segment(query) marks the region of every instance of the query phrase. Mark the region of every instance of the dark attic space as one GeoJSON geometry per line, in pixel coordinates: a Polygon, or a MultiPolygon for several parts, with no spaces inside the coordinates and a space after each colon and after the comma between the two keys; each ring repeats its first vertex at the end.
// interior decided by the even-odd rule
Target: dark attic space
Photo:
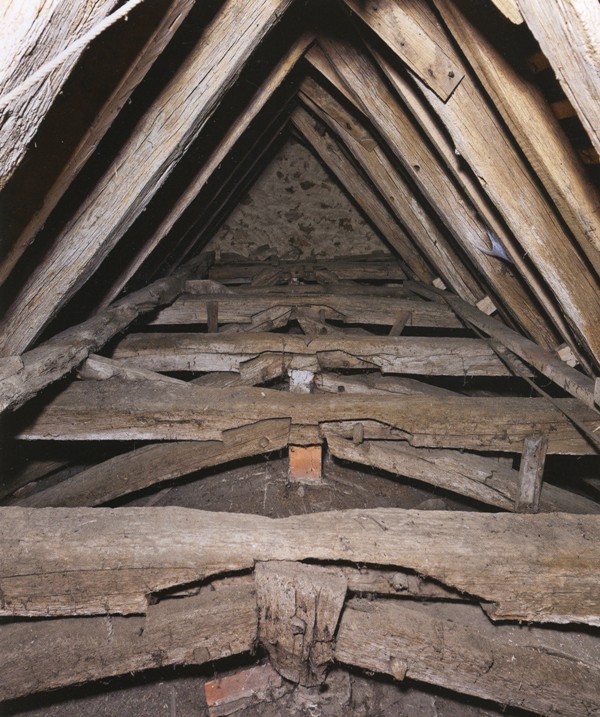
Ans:
{"type": "Polygon", "coordinates": [[[0,708],[1,717],[342,717],[600,717],[600,4],[593,0],[7,0],[0,4],[0,708]]]}

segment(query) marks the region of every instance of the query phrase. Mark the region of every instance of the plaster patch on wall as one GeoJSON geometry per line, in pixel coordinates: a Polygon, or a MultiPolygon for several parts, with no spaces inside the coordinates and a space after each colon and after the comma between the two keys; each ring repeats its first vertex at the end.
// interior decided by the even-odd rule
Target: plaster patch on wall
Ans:
{"type": "Polygon", "coordinates": [[[302,259],[310,257],[328,257],[369,254],[375,252],[389,252],[385,245],[350,202],[334,180],[307,149],[294,139],[290,139],[274,158],[218,231],[206,248],[219,254],[232,252],[257,259],[265,259],[272,254],[284,259],[302,259]]]}

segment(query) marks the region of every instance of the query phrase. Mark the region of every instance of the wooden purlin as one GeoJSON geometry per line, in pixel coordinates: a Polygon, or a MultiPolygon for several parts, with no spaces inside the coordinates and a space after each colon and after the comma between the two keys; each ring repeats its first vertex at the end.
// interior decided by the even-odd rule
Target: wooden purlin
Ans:
{"type": "Polygon", "coordinates": [[[92,274],[166,180],[181,155],[198,135],[223,97],[239,75],[256,46],[280,20],[292,0],[257,0],[240,16],[237,0],[226,0],[180,69],[152,104],[103,176],[43,260],[37,267],[11,306],[3,323],[2,354],[22,353],[36,338],[56,312],[92,274]],[[80,236],[86,236],[86,242],[80,242],[80,236]]]}

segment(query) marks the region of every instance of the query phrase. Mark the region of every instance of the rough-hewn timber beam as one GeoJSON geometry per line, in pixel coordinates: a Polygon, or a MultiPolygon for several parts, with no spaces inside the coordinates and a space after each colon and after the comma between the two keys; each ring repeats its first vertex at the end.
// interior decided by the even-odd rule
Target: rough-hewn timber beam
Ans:
{"type": "Polygon", "coordinates": [[[125,328],[141,314],[170,303],[179,295],[185,285],[185,281],[192,276],[206,274],[211,255],[204,254],[169,277],[160,280],[114,303],[88,320],[57,335],[52,339],[18,357],[10,357],[0,360],[0,411],[14,410],[38,393],[41,389],[65,376],[74,368],[87,358],[89,354],[99,349],[114,336],[125,328]]]}
{"type": "Polygon", "coordinates": [[[233,85],[256,46],[277,23],[292,0],[254,0],[245,4],[242,13],[236,0],[226,0],[203,32],[181,68],[152,104],[113,162],[27,282],[9,309],[2,327],[3,335],[1,352],[5,355],[22,352],[36,337],[55,313],[92,274],[170,175],[179,158],[196,138],[229,88],[233,85]]]}
{"type": "Polygon", "coordinates": [[[600,195],[587,176],[584,168],[548,106],[540,90],[530,81],[519,74],[503,55],[477,28],[477,6],[469,0],[435,0],[434,4],[489,95],[557,207],[596,271],[600,273],[600,195]]]}
{"type": "MultiPolygon", "coordinates": [[[[33,5],[18,3],[3,3],[0,9],[0,26],[2,30],[2,67],[0,77],[0,95],[6,95],[24,82],[40,68],[105,18],[119,3],[115,0],[87,0],[77,3],[71,3],[60,0],[44,0],[33,5]]],[[[44,117],[86,47],[81,47],[79,51],[70,56],[58,67],[29,89],[17,96],[7,105],[0,103],[0,123],[2,130],[0,137],[0,189],[4,186],[19,164],[44,117]]]]}
{"type": "MultiPolygon", "coordinates": [[[[393,393],[385,395],[292,394],[265,388],[248,388],[220,389],[146,381],[130,382],[110,379],[96,382],[75,382],[45,406],[29,425],[21,428],[18,438],[33,440],[222,440],[222,431],[268,419],[290,418],[293,425],[306,426],[325,424],[345,437],[347,427],[344,422],[370,422],[375,425],[365,426],[365,438],[379,438],[382,429],[395,428],[399,436],[415,446],[455,448],[521,453],[524,438],[534,430],[549,434],[548,454],[596,454],[595,450],[555,405],[542,398],[478,398],[459,396],[405,396],[400,402],[393,393]]],[[[582,406],[576,399],[557,399],[556,404],[577,417],[577,421],[593,432],[600,424],[598,414],[582,406]]]]}
{"type": "MultiPolygon", "coordinates": [[[[33,214],[28,223],[11,247],[10,251],[0,263],[0,282],[4,281],[13,267],[44,224],[57,204],[103,137],[117,115],[146,74],[156,59],[167,45],[189,13],[194,4],[193,0],[173,0],[144,46],[95,117],[93,122],[84,134],[63,168],[45,193],[43,203],[33,214]]],[[[28,108],[28,128],[31,122],[28,108]]],[[[63,3],[65,7],[70,7],[70,3],[63,3]]]]}
{"type": "Polygon", "coordinates": [[[597,687],[600,680],[600,661],[595,638],[585,635],[567,635],[541,629],[491,625],[476,607],[467,605],[441,606],[422,606],[414,602],[353,600],[349,603],[342,615],[335,652],[338,661],[372,671],[388,674],[401,681],[405,677],[542,714],[558,713],[570,717],[597,714],[599,705],[597,687]]]}
{"type": "MultiPolygon", "coordinates": [[[[364,441],[358,445],[351,441],[332,434],[326,435],[329,450],[335,457],[383,470],[395,475],[411,478],[508,511],[516,511],[515,503],[519,495],[519,472],[503,465],[493,458],[457,451],[415,448],[401,441],[364,441]]],[[[544,482],[539,505],[540,512],[563,512],[589,514],[600,514],[600,504],[544,482]]]]}
{"type": "Polygon", "coordinates": [[[215,581],[201,590],[199,594],[180,599],[168,600],[149,606],[146,615],[122,617],[118,616],[21,622],[0,625],[2,652],[0,656],[0,700],[12,699],[20,696],[70,685],[170,665],[198,665],[252,650],[256,640],[257,627],[256,606],[253,584],[215,581]]]}
{"type": "Polygon", "coordinates": [[[274,519],[254,515],[206,512],[179,508],[0,508],[0,586],[3,596],[2,615],[59,615],[145,612],[148,594],[222,573],[252,568],[257,560],[322,560],[407,568],[486,601],[485,609],[492,618],[543,622],[600,624],[600,517],[563,514],[473,513],[387,509],[337,511],[274,519]]]}
{"type": "Polygon", "coordinates": [[[364,179],[331,136],[318,130],[315,120],[302,107],[297,107],[291,114],[292,123],[308,143],[338,179],[340,183],[386,240],[394,249],[409,268],[413,276],[426,283],[430,283],[434,277],[431,270],[413,244],[412,240],[396,222],[388,207],[364,179]]]}
{"type": "Polygon", "coordinates": [[[336,133],[377,189],[386,200],[400,223],[405,226],[413,240],[441,275],[447,285],[463,298],[474,303],[483,297],[482,289],[473,277],[472,270],[467,267],[427,212],[409,184],[393,165],[368,130],[312,78],[307,77],[301,86],[303,100],[332,131],[336,133]]]}
{"type": "Polygon", "coordinates": [[[512,375],[488,344],[480,339],[423,337],[385,337],[370,335],[317,336],[305,337],[294,335],[263,333],[243,334],[149,333],[131,335],[120,342],[113,352],[113,357],[132,366],[158,371],[236,371],[247,360],[266,352],[314,357],[322,368],[351,368],[370,367],[386,373],[400,373],[422,375],[484,375],[507,376],[512,375]]]}
{"type": "MultiPolygon", "coordinates": [[[[572,328],[582,339],[596,359],[600,362],[600,342],[597,335],[597,318],[600,314],[600,292],[597,282],[564,231],[537,185],[536,179],[523,162],[465,67],[465,76],[448,101],[444,102],[419,78],[413,77],[426,101],[441,120],[451,136],[457,150],[480,180],[482,186],[504,218],[528,258],[536,267],[553,292],[572,328]],[[518,195],[512,190],[516,182],[519,188],[518,195]]],[[[422,26],[426,25],[432,41],[460,64],[460,60],[454,52],[450,41],[436,23],[429,6],[423,1],[413,3],[400,14],[393,0],[384,0],[379,6],[379,14],[392,13],[397,23],[402,23],[407,16],[422,26]]],[[[410,108],[413,101],[410,93],[405,93],[397,70],[381,57],[381,64],[410,108]]],[[[508,253],[516,263],[521,256],[507,245],[508,253]]],[[[398,45],[396,36],[383,36],[394,48],[398,45]]]]}
{"type": "Polygon", "coordinates": [[[170,307],[160,311],[151,323],[155,325],[207,323],[207,302],[218,302],[219,324],[236,323],[249,323],[256,314],[274,307],[326,307],[345,316],[348,323],[392,325],[401,311],[409,314],[408,326],[447,328],[459,328],[463,325],[444,304],[391,296],[353,295],[351,287],[344,287],[343,291],[324,292],[323,288],[306,296],[303,287],[288,286],[285,292],[258,291],[228,294],[190,294],[196,287],[195,282],[187,282],[186,293],[170,307]]]}
{"type": "MultiPolygon", "coordinates": [[[[501,262],[481,252],[480,247],[487,246],[487,232],[475,209],[457,189],[432,151],[427,145],[395,95],[368,56],[348,42],[321,38],[319,42],[323,47],[338,76],[337,83],[351,92],[356,106],[372,121],[402,165],[407,175],[426,199],[459,245],[465,252],[497,297],[502,297],[504,306],[526,331],[543,345],[552,345],[556,343],[546,319],[535,307],[517,277],[507,273],[501,262]]],[[[321,72],[322,58],[312,50],[307,53],[307,57],[321,72]]]]}
{"type": "Polygon", "coordinates": [[[600,7],[597,3],[586,0],[554,0],[551,4],[540,0],[517,0],[521,12],[525,21],[538,41],[542,50],[548,59],[573,107],[577,110],[578,115],[596,150],[600,155],[600,127],[598,121],[598,109],[600,102],[600,7]]]}

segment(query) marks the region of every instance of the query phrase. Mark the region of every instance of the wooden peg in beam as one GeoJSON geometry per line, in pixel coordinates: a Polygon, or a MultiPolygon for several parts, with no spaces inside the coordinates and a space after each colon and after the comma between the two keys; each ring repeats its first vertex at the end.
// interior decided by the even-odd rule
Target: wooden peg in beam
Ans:
{"type": "Polygon", "coordinates": [[[535,434],[525,438],[519,473],[518,495],[515,504],[515,511],[522,513],[537,513],[539,509],[545,459],[548,443],[548,436],[544,434],[535,434]]]}

